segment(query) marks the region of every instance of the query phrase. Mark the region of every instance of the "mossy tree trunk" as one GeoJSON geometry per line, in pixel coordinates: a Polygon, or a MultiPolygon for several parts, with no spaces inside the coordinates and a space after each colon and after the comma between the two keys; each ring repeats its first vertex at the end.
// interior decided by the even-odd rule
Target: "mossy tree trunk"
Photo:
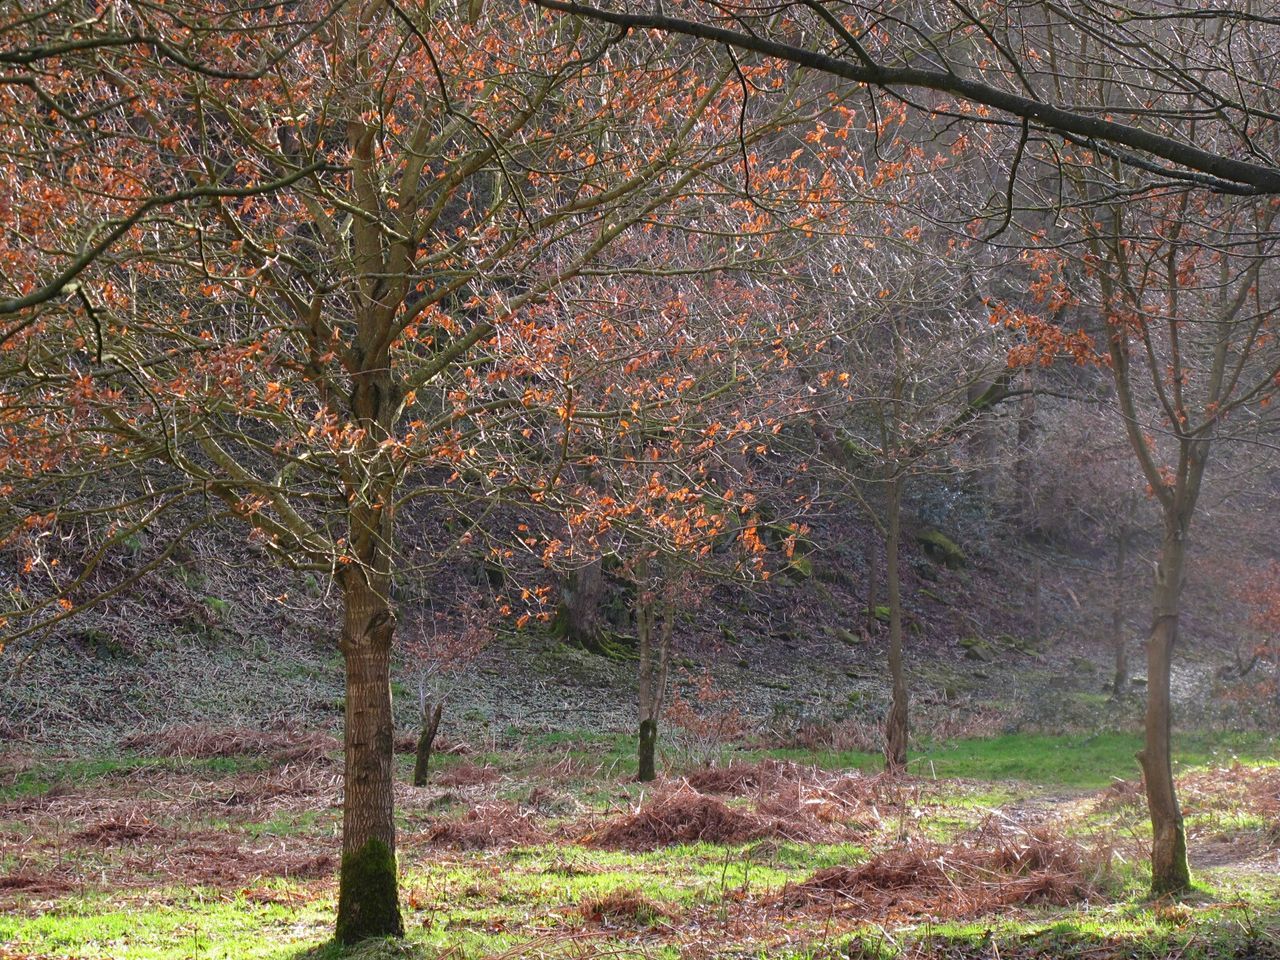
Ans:
{"type": "Polygon", "coordinates": [[[390,662],[395,619],[384,594],[370,586],[363,570],[349,566],[343,577],[345,612],[341,646],[346,666],[346,697],[344,747],[343,853],[340,873],[336,937],[343,944],[371,938],[404,934],[398,903],[394,817],[393,748],[394,737],[390,683],[390,662]]]}
{"type": "Polygon", "coordinates": [[[903,617],[899,555],[901,538],[901,507],[903,480],[900,475],[890,479],[887,506],[886,567],[889,613],[889,640],[888,665],[891,683],[891,702],[885,724],[885,751],[886,769],[891,772],[901,772],[906,768],[909,730],[908,690],[903,659],[903,617]]]}
{"type": "Polygon", "coordinates": [[[1172,770],[1171,731],[1171,666],[1178,635],[1179,607],[1184,571],[1186,523],[1175,516],[1168,522],[1156,573],[1153,621],[1147,644],[1148,681],[1144,747],[1138,756],[1144,775],[1147,803],[1153,831],[1152,848],[1152,892],[1158,895],[1186,892],[1191,885],[1186,842],[1186,831],[1176,794],[1172,770]]]}
{"type": "MultiPolygon", "coordinates": [[[[388,331],[395,311],[378,305],[361,311],[353,354],[362,364],[353,377],[349,399],[351,420],[363,431],[347,481],[348,553],[342,557],[339,580],[343,592],[344,620],[340,643],[346,666],[344,761],[343,844],[335,935],[343,943],[404,934],[398,901],[394,804],[394,727],[389,673],[396,622],[390,599],[394,566],[394,528],[397,470],[382,440],[393,436],[405,393],[393,380],[388,331]]],[[[361,134],[354,154],[361,177],[372,176],[367,162],[372,151],[372,132],[361,134]]],[[[381,263],[377,238],[360,233],[359,246],[370,263],[381,263]]],[[[371,288],[382,281],[370,279],[371,288]]]]}
{"type": "Polygon", "coordinates": [[[640,720],[638,732],[638,768],[637,779],[641,782],[650,782],[656,779],[656,758],[657,722],[652,717],[640,720]]]}

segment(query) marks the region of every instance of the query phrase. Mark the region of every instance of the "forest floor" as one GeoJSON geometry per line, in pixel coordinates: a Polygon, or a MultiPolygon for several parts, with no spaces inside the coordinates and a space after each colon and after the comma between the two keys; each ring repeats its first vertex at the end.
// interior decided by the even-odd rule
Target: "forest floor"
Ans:
{"type": "MultiPolygon", "coordinates": [[[[1280,958],[1280,766],[1275,742],[1256,735],[1179,736],[1179,768],[1198,891],[1181,902],[1151,901],[1144,895],[1145,813],[1138,785],[1112,776],[1132,768],[1136,739],[1127,735],[1011,736],[948,743],[914,754],[909,777],[886,778],[873,755],[754,749],[719,750],[711,769],[688,749],[665,758],[673,774],[653,785],[635,783],[631,741],[619,735],[561,732],[452,748],[438,758],[429,788],[398,787],[404,940],[342,951],[327,942],[334,908],[341,769],[337,744],[326,734],[186,726],[138,737],[111,754],[63,756],[33,751],[0,755],[0,958],[359,958],[888,957],[1280,958]]],[[[404,780],[412,757],[400,756],[404,780]]]]}

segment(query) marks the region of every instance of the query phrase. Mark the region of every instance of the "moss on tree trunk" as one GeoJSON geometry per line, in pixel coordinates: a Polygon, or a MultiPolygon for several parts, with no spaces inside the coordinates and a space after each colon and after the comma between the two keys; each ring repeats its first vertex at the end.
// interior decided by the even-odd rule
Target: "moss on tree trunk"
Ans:
{"type": "Polygon", "coordinates": [[[345,945],[372,938],[404,935],[398,902],[395,855],[382,840],[371,838],[359,850],[343,854],[340,877],[338,918],[335,938],[345,945]]]}

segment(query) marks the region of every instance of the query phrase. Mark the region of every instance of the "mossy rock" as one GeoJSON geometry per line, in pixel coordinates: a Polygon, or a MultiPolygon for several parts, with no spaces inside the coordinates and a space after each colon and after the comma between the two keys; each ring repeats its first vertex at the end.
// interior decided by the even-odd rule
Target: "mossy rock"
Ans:
{"type": "Polygon", "coordinates": [[[1080,656],[1072,656],[1069,661],[1071,668],[1077,672],[1088,673],[1092,674],[1097,671],[1098,667],[1091,659],[1080,656]]]}
{"type": "Polygon", "coordinates": [[[765,522],[760,528],[762,536],[770,546],[776,549],[783,549],[789,542],[793,544],[793,558],[801,558],[815,551],[817,547],[816,542],[801,533],[796,529],[792,529],[790,524],[778,522],[765,522]]]}
{"type": "Polygon", "coordinates": [[[829,627],[827,633],[834,639],[848,646],[856,646],[863,644],[863,638],[846,628],[838,627],[829,627]]]}
{"type": "Polygon", "coordinates": [[[957,643],[965,652],[965,658],[985,662],[990,662],[996,658],[996,649],[990,642],[978,637],[971,636],[963,638],[957,643]]]}
{"type": "Polygon", "coordinates": [[[890,606],[886,605],[879,605],[875,607],[874,614],[875,619],[880,622],[886,624],[890,622],[891,616],[890,606]]]}
{"type": "Polygon", "coordinates": [[[1032,655],[1038,652],[1038,644],[1029,638],[1022,637],[1018,637],[1008,634],[1002,634],[996,637],[996,643],[1002,646],[1027,655],[1032,655]]]}
{"type": "Polygon", "coordinates": [[[959,569],[967,564],[967,558],[963,550],[950,538],[937,529],[927,528],[917,533],[917,539],[927,556],[932,560],[945,566],[949,569],[959,569]]]}
{"type": "Polygon", "coordinates": [[[788,565],[786,569],[791,576],[799,580],[807,580],[813,576],[813,565],[811,560],[805,556],[796,555],[788,565]]]}

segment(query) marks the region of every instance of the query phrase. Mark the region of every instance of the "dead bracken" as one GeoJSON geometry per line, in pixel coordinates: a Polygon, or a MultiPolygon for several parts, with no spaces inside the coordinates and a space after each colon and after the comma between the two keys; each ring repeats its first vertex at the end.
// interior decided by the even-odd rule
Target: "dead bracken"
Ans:
{"type": "Polygon", "coordinates": [[[121,741],[121,746],[151,756],[191,759],[204,759],[251,755],[269,756],[276,762],[283,762],[320,759],[340,749],[337,740],[331,736],[313,731],[299,731],[286,728],[267,730],[243,727],[219,727],[202,724],[175,725],[159,731],[133,733],[121,741]]]}
{"type": "Polygon", "coordinates": [[[986,825],[967,843],[952,844],[914,843],[883,851],[862,865],[826,867],[777,895],[780,904],[856,909],[870,915],[931,916],[949,918],[974,916],[1009,906],[1034,903],[1069,904],[1096,892],[1109,873],[1110,858],[1106,850],[1088,849],[1052,829],[994,830],[986,825]]]}
{"type": "Polygon", "coordinates": [[[582,842],[599,847],[634,850],[648,850],[679,843],[698,843],[735,844],[771,837],[804,839],[804,826],[734,808],[720,800],[700,793],[685,784],[670,791],[658,793],[636,811],[612,817],[601,826],[581,836],[582,842]]]}
{"type": "Polygon", "coordinates": [[[431,827],[422,838],[428,843],[464,850],[471,850],[546,843],[550,838],[535,816],[513,804],[493,803],[475,807],[459,818],[442,821],[431,827]]]}
{"type": "Polygon", "coordinates": [[[587,921],[617,926],[623,925],[649,927],[672,916],[672,911],[645,895],[639,889],[632,887],[617,888],[602,895],[588,897],[580,903],[577,911],[581,917],[587,921]]]}

